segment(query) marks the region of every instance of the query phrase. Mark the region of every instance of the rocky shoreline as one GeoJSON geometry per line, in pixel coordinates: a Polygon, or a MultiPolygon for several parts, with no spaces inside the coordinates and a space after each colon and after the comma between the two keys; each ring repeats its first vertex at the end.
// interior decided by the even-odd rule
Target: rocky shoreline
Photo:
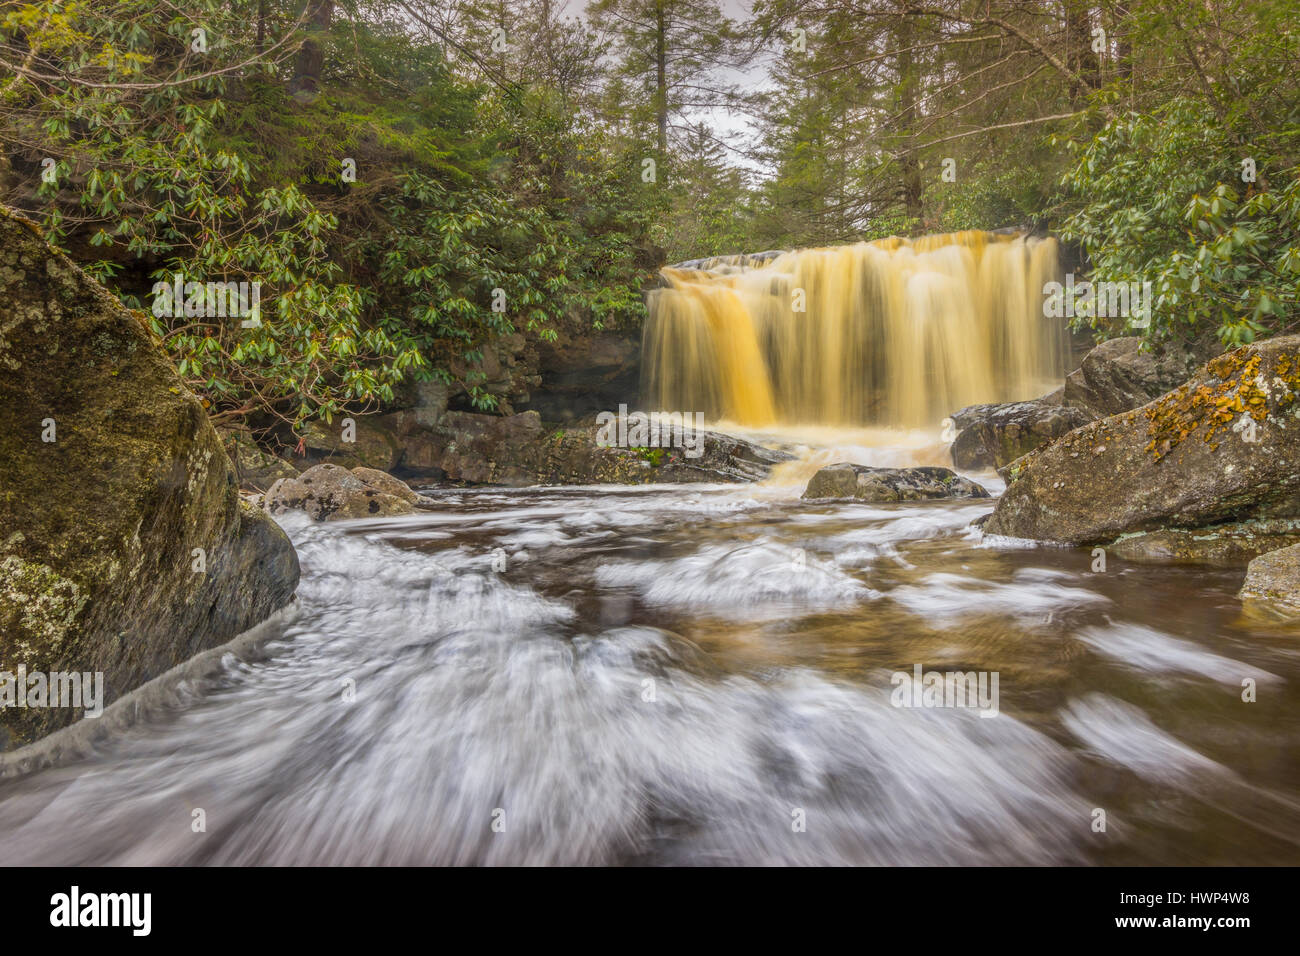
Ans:
{"type": "MultiPolygon", "coordinates": [[[[546,422],[537,409],[491,414],[456,409],[446,386],[429,382],[409,390],[407,406],[310,426],[289,445],[271,430],[258,442],[250,430],[215,430],[198,398],[186,389],[149,327],[43,239],[30,222],[0,210],[0,291],[12,305],[0,333],[0,400],[14,424],[0,435],[4,491],[0,503],[0,666],[20,661],[28,672],[102,672],[109,701],[254,626],[291,603],[300,576],[295,550],[272,516],[302,510],[315,520],[389,517],[437,507],[408,484],[527,486],[761,481],[792,455],[718,432],[693,432],[691,447],[660,441],[612,442],[585,402],[556,401],[566,422],[546,422]]],[[[982,529],[987,536],[1101,549],[1124,561],[1245,568],[1242,602],[1270,613],[1300,616],[1300,335],[1262,341],[1206,360],[1202,348],[1148,354],[1137,339],[1115,339],[1096,346],[1056,392],[1033,401],[973,406],[952,413],[954,466],[967,472],[996,467],[1008,484],[982,529]]],[[[893,502],[990,497],[981,485],[946,468],[876,468],[844,461],[820,470],[808,484],[804,499],[893,502]]],[[[65,708],[0,709],[0,751],[16,748],[71,723],[78,713],[65,708]]],[[[633,359],[612,341],[606,362],[593,372],[616,398],[633,359]]],[[[569,342],[547,361],[580,365],[581,345],[569,342]]]]}
{"type": "MultiPolygon", "coordinates": [[[[1046,437],[999,469],[1008,484],[984,530],[986,535],[1098,548],[1130,561],[1239,567],[1250,561],[1250,579],[1241,594],[1285,608],[1299,604],[1294,561],[1268,557],[1291,552],[1300,540],[1300,336],[1285,336],[1249,345],[1208,360],[1177,386],[1151,397],[1153,386],[1166,383],[1175,366],[1145,363],[1145,379],[1123,378],[1114,357],[1137,353],[1106,342],[1103,354],[1083,364],[1091,373],[1088,410],[1095,412],[1132,404],[1055,437],[1046,437]]],[[[1071,401],[1071,383],[1067,380],[1063,400],[1071,401]]],[[[994,414],[984,414],[982,422],[998,421],[994,414]]],[[[1130,370],[1141,359],[1128,359],[1130,370]]]]}

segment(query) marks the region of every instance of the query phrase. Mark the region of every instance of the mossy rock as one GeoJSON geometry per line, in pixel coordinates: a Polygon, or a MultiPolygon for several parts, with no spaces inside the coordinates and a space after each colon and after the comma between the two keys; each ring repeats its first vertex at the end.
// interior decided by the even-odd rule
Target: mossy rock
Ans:
{"type": "MultiPolygon", "coordinates": [[[[186,389],[145,323],[66,258],[49,247],[32,223],[0,207],[0,387],[6,427],[0,429],[0,670],[103,672],[108,702],[205,649],[226,642],[290,601],[300,574],[294,548],[273,520],[240,502],[234,470],[198,398],[186,389]]],[[[0,749],[10,749],[76,720],[81,710],[0,709],[0,749]]]]}
{"type": "Polygon", "coordinates": [[[1009,484],[986,528],[986,533],[1074,544],[1102,544],[1128,533],[1169,528],[1194,528],[1245,520],[1300,517],[1300,336],[1285,336],[1249,345],[1208,362],[1188,382],[1137,409],[1089,423],[1003,469],[1009,484]]]}

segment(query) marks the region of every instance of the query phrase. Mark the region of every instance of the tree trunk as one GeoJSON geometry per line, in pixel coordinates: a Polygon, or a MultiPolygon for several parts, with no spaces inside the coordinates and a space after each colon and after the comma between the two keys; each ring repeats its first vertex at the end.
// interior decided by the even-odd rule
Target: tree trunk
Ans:
{"type": "Polygon", "coordinates": [[[1074,82],[1071,92],[1075,98],[1089,93],[1089,87],[1095,88],[1100,85],[1100,57],[1092,48],[1092,13],[1088,0],[1067,0],[1065,7],[1065,22],[1067,37],[1066,66],[1085,81],[1087,86],[1074,82]]]}
{"type": "Polygon", "coordinates": [[[666,67],[667,40],[666,36],[667,20],[665,9],[666,0],[656,0],[655,10],[656,16],[656,84],[655,103],[658,139],[658,149],[661,161],[667,154],[668,102],[666,67]]]}
{"type": "Polygon", "coordinates": [[[897,63],[899,90],[899,127],[903,134],[905,151],[901,162],[902,170],[901,194],[907,215],[919,221],[922,217],[922,184],[920,170],[920,158],[915,150],[916,92],[917,76],[910,47],[914,44],[911,17],[900,17],[894,38],[898,54],[897,63]]]}
{"type": "Polygon", "coordinates": [[[306,38],[300,48],[295,67],[295,73],[291,88],[294,93],[302,92],[315,93],[319,91],[319,83],[324,54],[321,39],[331,25],[334,0],[308,0],[308,12],[306,28],[306,38]]]}

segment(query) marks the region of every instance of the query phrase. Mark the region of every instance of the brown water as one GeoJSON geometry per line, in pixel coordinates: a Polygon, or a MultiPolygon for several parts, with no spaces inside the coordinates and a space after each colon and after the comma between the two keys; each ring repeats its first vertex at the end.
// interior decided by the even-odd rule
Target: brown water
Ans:
{"type": "Polygon", "coordinates": [[[984,541],[970,523],[993,507],[984,501],[885,505],[810,503],[797,499],[804,473],[826,458],[914,464],[942,454],[931,435],[874,433],[813,450],[762,486],[525,489],[435,492],[442,510],[406,518],[324,525],[288,522],[304,566],[299,610],[258,654],[228,657],[220,677],[172,695],[141,694],[142,720],[73,763],[0,782],[0,845],[5,863],[769,863],[1298,864],[1300,857],[1300,631],[1247,620],[1234,596],[1241,573],[1110,564],[1094,574],[1090,552],[984,541]],[[998,716],[983,718],[975,709],[893,707],[891,674],[924,670],[998,672],[998,716]],[[1256,680],[1258,702],[1242,702],[1242,679],[1256,680]],[[192,832],[194,810],[206,812],[207,832],[192,832]],[[1093,831],[1094,809],[1106,810],[1106,832],[1093,831]]]}

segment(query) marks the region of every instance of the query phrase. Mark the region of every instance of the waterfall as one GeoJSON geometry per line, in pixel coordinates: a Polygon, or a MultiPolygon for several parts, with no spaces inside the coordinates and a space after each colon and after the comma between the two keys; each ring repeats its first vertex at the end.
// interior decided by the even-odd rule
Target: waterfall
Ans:
{"type": "Polygon", "coordinates": [[[662,271],[665,287],[652,291],[644,334],[643,400],[650,410],[699,412],[743,425],[798,424],[932,426],[965,404],[1030,399],[1058,384],[1064,372],[1065,335],[1061,322],[1043,317],[1043,285],[1059,277],[1056,240],[972,231],[910,239],[893,238],[845,246],[708,260],[662,271]]]}

